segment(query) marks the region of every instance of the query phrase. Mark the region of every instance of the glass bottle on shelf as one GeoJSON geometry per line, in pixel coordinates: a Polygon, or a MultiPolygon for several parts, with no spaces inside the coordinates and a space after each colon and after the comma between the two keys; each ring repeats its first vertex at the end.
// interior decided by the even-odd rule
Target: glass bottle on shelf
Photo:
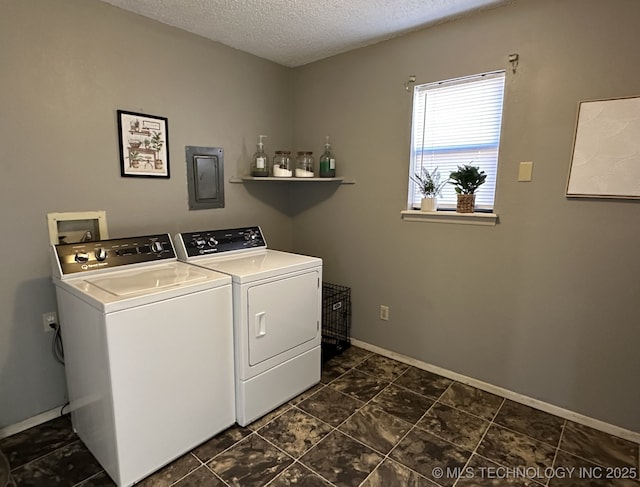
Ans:
{"type": "Polygon", "coordinates": [[[257,145],[257,150],[254,154],[252,158],[251,169],[251,177],[269,177],[269,172],[268,157],[264,150],[263,138],[268,137],[265,135],[259,135],[259,142],[257,145]]]}
{"type": "Polygon", "coordinates": [[[335,168],[336,162],[335,157],[332,152],[330,143],[329,142],[329,136],[326,136],[325,150],[319,160],[319,176],[322,178],[334,178],[336,173],[335,168]]]}
{"type": "Polygon", "coordinates": [[[275,152],[275,156],[273,160],[273,177],[293,177],[293,166],[291,156],[291,151],[286,151],[281,150],[275,152]]]}
{"type": "Polygon", "coordinates": [[[313,152],[304,151],[297,152],[295,176],[301,178],[310,178],[314,177],[314,165],[313,152]]]}

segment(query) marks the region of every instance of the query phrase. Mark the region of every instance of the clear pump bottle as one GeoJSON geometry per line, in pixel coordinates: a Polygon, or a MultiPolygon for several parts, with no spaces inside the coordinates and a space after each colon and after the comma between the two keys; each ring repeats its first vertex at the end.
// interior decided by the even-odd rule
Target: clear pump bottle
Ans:
{"type": "Polygon", "coordinates": [[[268,157],[264,149],[263,138],[268,137],[265,135],[259,135],[259,142],[257,145],[257,150],[254,154],[252,159],[251,170],[251,177],[269,177],[269,164],[268,157]]]}
{"type": "Polygon", "coordinates": [[[323,178],[330,178],[335,177],[336,172],[335,169],[336,162],[335,157],[332,152],[330,143],[329,142],[329,136],[326,136],[325,150],[319,160],[319,176],[323,178]]]}

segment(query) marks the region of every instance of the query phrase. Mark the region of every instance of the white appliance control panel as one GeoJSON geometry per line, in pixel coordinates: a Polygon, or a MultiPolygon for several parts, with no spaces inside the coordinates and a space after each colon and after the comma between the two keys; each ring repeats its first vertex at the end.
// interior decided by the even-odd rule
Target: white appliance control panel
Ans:
{"type": "Polygon", "coordinates": [[[61,244],[53,246],[55,260],[54,265],[54,272],[63,276],[73,274],[123,266],[142,263],[155,262],[169,259],[176,260],[176,255],[172,242],[168,234],[153,235],[118,239],[113,239],[79,243],[61,244]]]}

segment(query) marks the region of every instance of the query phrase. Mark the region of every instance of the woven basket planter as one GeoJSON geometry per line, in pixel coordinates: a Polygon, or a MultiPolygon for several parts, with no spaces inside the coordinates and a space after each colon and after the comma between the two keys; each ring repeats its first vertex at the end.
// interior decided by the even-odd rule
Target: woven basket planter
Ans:
{"type": "Polygon", "coordinates": [[[473,213],[475,204],[475,194],[457,194],[457,203],[456,212],[463,213],[473,213]]]}

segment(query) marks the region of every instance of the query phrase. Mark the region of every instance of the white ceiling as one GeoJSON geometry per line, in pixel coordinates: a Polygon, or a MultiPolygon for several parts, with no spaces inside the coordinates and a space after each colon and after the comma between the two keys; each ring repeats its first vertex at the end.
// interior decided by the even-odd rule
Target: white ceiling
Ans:
{"type": "Polygon", "coordinates": [[[480,9],[492,7],[505,3],[510,0],[101,0],[107,3],[139,14],[289,67],[299,66],[400,35],[407,32],[455,18],[480,9]]]}

